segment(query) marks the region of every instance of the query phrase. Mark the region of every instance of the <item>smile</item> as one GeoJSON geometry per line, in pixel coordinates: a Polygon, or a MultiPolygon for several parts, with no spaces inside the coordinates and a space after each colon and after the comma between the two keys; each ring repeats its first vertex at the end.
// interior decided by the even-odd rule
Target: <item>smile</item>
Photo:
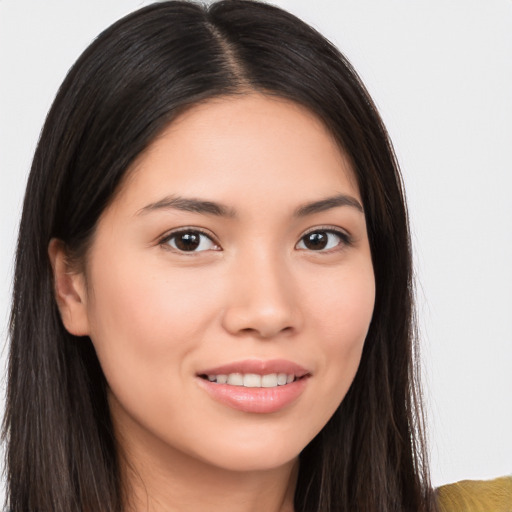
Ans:
{"type": "Polygon", "coordinates": [[[197,374],[197,381],[201,388],[215,401],[231,408],[248,413],[275,413],[292,405],[304,392],[312,375],[310,371],[299,365],[290,361],[282,360],[247,360],[232,363],[202,371],[197,374]]]}
{"type": "Polygon", "coordinates": [[[211,382],[219,384],[226,384],[232,386],[241,386],[249,388],[272,388],[292,383],[298,378],[295,374],[279,373],[272,373],[261,375],[253,373],[248,373],[244,374],[240,373],[229,373],[231,374],[208,375],[202,375],[201,377],[206,379],[211,382]]]}

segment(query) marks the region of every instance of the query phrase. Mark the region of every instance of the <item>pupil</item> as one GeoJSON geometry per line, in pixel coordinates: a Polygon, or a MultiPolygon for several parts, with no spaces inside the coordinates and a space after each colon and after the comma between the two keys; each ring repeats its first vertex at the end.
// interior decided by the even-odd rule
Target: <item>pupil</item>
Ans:
{"type": "Polygon", "coordinates": [[[187,251],[193,251],[199,246],[200,242],[200,235],[196,233],[190,232],[192,233],[184,233],[179,235],[176,240],[176,245],[180,250],[187,251]]]}
{"type": "Polygon", "coordinates": [[[313,250],[320,250],[325,248],[327,244],[328,238],[327,233],[323,232],[314,232],[316,233],[311,233],[306,236],[304,243],[307,248],[313,250]]]}

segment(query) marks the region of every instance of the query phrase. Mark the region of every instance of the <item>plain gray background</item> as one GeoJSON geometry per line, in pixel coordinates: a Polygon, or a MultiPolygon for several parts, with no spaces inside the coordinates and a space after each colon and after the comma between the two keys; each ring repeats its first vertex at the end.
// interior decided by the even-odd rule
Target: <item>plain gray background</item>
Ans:
{"type": "MultiPolygon", "coordinates": [[[[273,3],[288,9],[319,29],[346,54],[362,77],[379,108],[393,140],[404,175],[410,210],[417,276],[418,302],[434,485],[466,478],[487,478],[512,472],[512,40],[512,0],[314,0],[277,0],[273,3]]],[[[26,179],[38,135],[55,94],[69,67],[92,39],[117,18],[147,3],[139,0],[28,0],[0,0],[0,343],[5,344],[16,233],[26,179]]],[[[0,363],[4,368],[6,352],[4,347],[0,363]]]]}

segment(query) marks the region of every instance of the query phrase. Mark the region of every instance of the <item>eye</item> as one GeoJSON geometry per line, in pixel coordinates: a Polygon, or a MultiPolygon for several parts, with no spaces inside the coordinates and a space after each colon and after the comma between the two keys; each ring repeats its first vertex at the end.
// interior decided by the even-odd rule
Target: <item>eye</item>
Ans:
{"type": "Polygon", "coordinates": [[[308,233],[301,238],[296,247],[298,249],[316,251],[328,251],[343,246],[350,245],[350,237],[346,234],[340,231],[323,229],[318,229],[308,233]]]}
{"type": "Polygon", "coordinates": [[[219,246],[214,242],[210,236],[198,230],[191,230],[191,229],[172,233],[164,238],[160,243],[163,245],[168,245],[173,249],[180,252],[201,252],[209,250],[219,250],[219,246]]]}

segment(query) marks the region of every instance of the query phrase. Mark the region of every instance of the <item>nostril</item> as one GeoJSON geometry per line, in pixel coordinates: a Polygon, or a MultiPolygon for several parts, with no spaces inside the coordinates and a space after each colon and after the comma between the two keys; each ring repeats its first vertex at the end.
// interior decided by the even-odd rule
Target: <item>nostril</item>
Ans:
{"type": "Polygon", "coordinates": [[[254,336],[260,338],[270,338],[274,337],[278,335],[287,334],[293,332],[294,328],[290,326],[284,327],[282,328],[278,326],[266,325],[259,328],[248,327],[242,329],[238,332],[245,334],[254,336]]]}
{"type": "Polygon", "coordinates": [[[232,303],[224,310],[222,321],[223,327],[231,334],[237,336],[253,336],[257,338],[272,338],[279,335],[289,335],[301,327],[303,318],[296,304],[291,300],[282,300],[278,303],[270,297],[246,295],[244,299],[234,298],[232,303]]]}

